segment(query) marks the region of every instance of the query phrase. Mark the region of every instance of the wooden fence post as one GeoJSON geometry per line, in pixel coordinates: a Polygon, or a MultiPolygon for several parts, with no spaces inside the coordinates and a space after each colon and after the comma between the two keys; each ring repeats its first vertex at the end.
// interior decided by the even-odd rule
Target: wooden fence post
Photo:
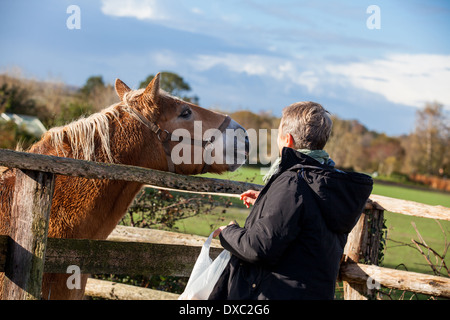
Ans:
{"type": "Polygon", "coordinates": [[[51,173],[16,169],[15,190],[11,215],[11,230],[5,269],[5,275],[3,289],[3,299],[8,300],[27,300],[40,299],[48,229],[49,218],[54,187],[54,175],[51,173]]]}
{"type": "MultiPolygon", "coordinates": [[[[364,212],[353,229],[349,234],[346,246],[344,250],[344,263],[361,263],[374,265],[378,265],[380,244],[383,235],[384,215],[384,211],[382,207],[375,203],[369,203],[364,212]]],[[[375,294],[374,290],[370,290],[367,282],[363,284],[346,281],[345,277],[343,278],[344,300],[362,300],[373,299],[375,294]]],[[[373,286],[377,285],[372,283],[373,286]]]]}

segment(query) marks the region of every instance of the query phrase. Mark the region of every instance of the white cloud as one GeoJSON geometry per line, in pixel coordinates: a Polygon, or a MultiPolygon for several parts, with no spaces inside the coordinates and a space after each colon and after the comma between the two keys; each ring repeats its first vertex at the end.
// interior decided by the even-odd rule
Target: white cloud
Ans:
{"type": "Polygon", "coordinates": [[[427,102],[437,101],[444,104],[447,108],[450,107],[450,55],[415,54],[393,54],[384,59],[379,59],[367,62],[352,63],[341,65],[329,65],[324,69],[333,75],[344,77],[352,86],[380,94],[390,101],[396,103],[418,107],[422,107],[427,102]]]}
{"type": "Polygon", "coordinates": [[[177,62],[181,59],[174,52],[167,50],[163,50],[161,51],[155,52],[151,54],[151,59],[156,66],[160,69],[168,69],[175,68],[179,65],[178,64],[177,62]]]}
{"type": "Polygon", "coordinates": [[[265,75],[269,73],[270,65],[274,62],[266,58],[256,55],[245,55],[235,54],[227,53],[229,54],[215,55],[200,55],[195,58],[192,62],[200,71],[208,70],[218,65],[222,65],[227,67],[231,71],[240,73],[241,72],[246,73],[249,75],[265,75]]]}
{"type": "Polygon", "coordinates": [[[135,18],[141,20],[148,20],[166,27],[186,31],[210,34],[216,20],[211,20],[208,14],[203,7],[190,7],[189,4],[181,0],[166,0],[162,1],[156,0],[101,0],[101,10],[103,14],[110,16],[135,18]]]}
{"type": "Polygon", "coordinates": [[[294,59],[290,60],[289,59],[272,56],[251,54],[238,54],[229,53],[217,55],[199,55],[190,62],[197,70],[202,71],[208,70],[216,66],[224,66],[230,71],[238,73],[244,73],[251,76],[269,77],[278,81],[287,81],[287,85],[295,84],[304,86],[311,90],[314,86],[309,81],[313,81],[317,83],[318,79],[313,76],[312,72],[306,71],[301,71],[299,65],[299,61],[294,59]]]}
{"type": "Polygon", "coordinates": [[[101,10],[103,14],[112,16],[121,17],[131,17],[143,20],[145,19],[160,20],[167,18],[166,13],[162,10],[161,6],[158,6],[158,1],[154,0],[102,0],[101,10]]]}
{"type": "Polygon", "coordinates": [[[135,18],[141,20],[148,20],[168,28],[201,34],[224,40],[228,43],[237,43],[241,46],[243,42],[248,43],[267,43],[267,41],[261,38],[261,33],[268,34],[271,29],[260,23],[265,20],[254,10],[249,9],[245,4],[237,4],[237,2],[227,1],[220,2],[205,0],[190,1],[176,0],[101,0],[101,10],[104,15],[116,17],[124,17],[135,18]],[[239,5],[239,9],[235,8],[239,5]]]}
{"type": "Polygon", "coordinates": [[[301,57],[281,58],[276,56],[237,54],[228,53],[216,55],[200,55],[190,62],[197,70],[202,71],[210,69],[216,66],[223,66],[233,72],[263,77],[270,77],[291,87],[296,85],[305,87],[310,93],[325,94],[324,90],[332,95],[337,93],[329,92],[326,88],[347,86],[365,90],[381,95],[391,102],[416,107],[423,107],[426,102],[436,101],[442,103],[446,108],[450,108],[450,55],[412,54],[396,54],[390,55],[386,58],[363,62],[357,62],[342,64],[327,65],[309,64],[301,57]]]}
{"type": "Polygon", "coordinates": [[[298,75],[296,82],[297,84],[305,86],[308,90],[308,92],[318,91],[317,90],[318,86],[320,85],[320,81],[321,81],[318,75],[313,71],[305,71],[298,75]]]}
{"type": "Polygon", "coordinates": [[[197,7],[195,7],[191,9],[191,12],[198,15],[203,15],[204,13],[205,12],[201,9],[197,7]]]}

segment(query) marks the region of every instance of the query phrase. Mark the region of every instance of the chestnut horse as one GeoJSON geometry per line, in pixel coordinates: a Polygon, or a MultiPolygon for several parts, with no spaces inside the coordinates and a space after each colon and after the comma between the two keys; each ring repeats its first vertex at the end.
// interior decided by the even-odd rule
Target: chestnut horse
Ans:
{"type": "MultiPolygon", "coordinates": [[[[30,148],[29,152],[80,159],[131,165],[188,175],[201,173],[205,171],[218,173],[237,169],[243,163],[215,163],[205,165],[205,161],[188,161],[171,163],[167,153],[179,143],[168,139],[169,135],[177,129],[184,129],[193,134],[200,122],[202,128],[201,137],[193,137],[202,140],[204,132],[210,129],[222,127],[223,139],[221,148],[226,149],[236,139],[227,139],[224,130],[245,130],[236,122],[223,115],[173,97],[159,88],[160,73],[144,89],[132,90],[117,78],[115,85],[116,91],[121,101],[97,113],[64,126],[51,129],[35,144],[30,148]]],[[[78,178],[57,175],[55,181],[55,185],[47,237],[67,238],[106,239],[124,215],[134,198],[141,188],[143,184],[132,182],[78,178]]],[[[69,274],[43,274],[42,299],[81,299],[84,295],[84,290],[88,275],[82,275],[82,289],[68,289],[66,284],[69,274]]],[[[0,234],[9,234],[11,205],[14,194],[15,169],[8,169],[0,174],[0,234]]],[[[0,298],[1,298],[4,273],[0,273],[0,298]]],[[[236,150],[235,159],[246,150],[236,150]]],[[[191,148],[191,158],[199,151],[191,148]]],[[[244,138],[243,144],[248,148],[248,140],[244,138]]],[[[204,142],[199,148],[205,149],[204,142]]]]}

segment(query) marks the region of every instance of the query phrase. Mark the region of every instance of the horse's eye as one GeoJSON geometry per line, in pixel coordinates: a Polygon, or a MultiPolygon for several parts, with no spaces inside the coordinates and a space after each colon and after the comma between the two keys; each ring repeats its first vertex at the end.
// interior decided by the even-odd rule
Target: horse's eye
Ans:
{"type": "Polygon", "coordinates": [[[191,109],[187,109],[189,108],[185,109],[184,109],[180,115],[179,117],[186,119],[187,119],[191,116],[192,112],[191,109]]]}

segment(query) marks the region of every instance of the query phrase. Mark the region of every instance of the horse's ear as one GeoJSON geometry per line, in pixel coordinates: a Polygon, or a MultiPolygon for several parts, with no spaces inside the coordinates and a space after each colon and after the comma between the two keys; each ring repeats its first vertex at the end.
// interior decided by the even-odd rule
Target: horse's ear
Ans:
{"type": "Polygon", "coordinates": [[[158,73],[147,86],[144,92],[144,96],[148,97],[151,100],[156,104],[157,103],[159,98],[160,78],[160,73],[158,73]]]}
{"type": "Polygon", "coordinates": [[[123,96],[128,92],[132,90],[124,83],[124,82],[119,79],[116,79],[115,84],[115,88],[116,92],[121,100],[123,100],[123,96]]]}

